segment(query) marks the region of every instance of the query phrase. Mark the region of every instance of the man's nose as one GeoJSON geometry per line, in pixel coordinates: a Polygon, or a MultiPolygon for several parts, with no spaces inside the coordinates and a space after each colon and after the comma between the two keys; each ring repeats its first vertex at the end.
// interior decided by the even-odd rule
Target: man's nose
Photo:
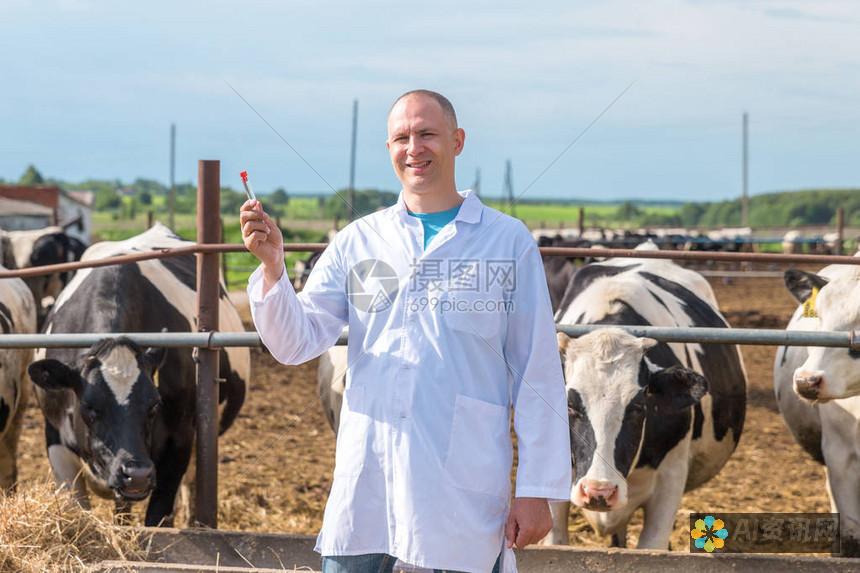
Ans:
{"type": "Polygon", "coordinates": [[[422,144],[419,137],[415,136],[410,136],[407,145],[407,155],[415,155],[419,153],[423,148],[422,144]]]}

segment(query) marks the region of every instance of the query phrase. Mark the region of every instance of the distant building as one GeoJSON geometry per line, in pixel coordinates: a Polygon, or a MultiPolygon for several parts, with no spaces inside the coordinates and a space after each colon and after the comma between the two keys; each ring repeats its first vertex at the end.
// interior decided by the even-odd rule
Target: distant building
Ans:
{"type": "Polygon", "coordinates": [[[63,226],[68,234],[88,244],[92,228],[92,206],[94,199],[94,193],[87,191],[67,191],[55,186],[36,186],[0,185],[0,228],[7,230],[20,230],[37,229],[52,225],[63,226]]]}

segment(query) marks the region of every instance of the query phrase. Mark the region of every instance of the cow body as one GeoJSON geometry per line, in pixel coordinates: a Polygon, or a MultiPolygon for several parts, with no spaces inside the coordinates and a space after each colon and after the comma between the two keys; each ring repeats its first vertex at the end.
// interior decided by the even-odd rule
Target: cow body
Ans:
{"type": "MultiPolygon", "coordinates": [[[[17,445],[20,433],[20,420],[27,403],[29,383],[26,374],[26,368],[32,358],[32,349],[8,349],[0,348],[0,489],[12,488],[17,478],[17,445]]],[[[17,278],[0,280],[0,331],[4,334],[21,334],[36,333],[36,307],[31,293],[23,281],[17,278]]]]}
{"type": "MultiPolygon", "coordinates": [[[[122,506],[151,494],[146,514],[146,525],[170,524],[176,493],[191,458],[195,427],[195,366],[191,348],[150,349],[145,351],[122,339],[111,339],[90,349],[50,349],[41,352],[29,370],[45,420],[46,441],[51,468],[58,482],[72,489],[83,504],[87,504],[87,489],[102,497],[113,497],[122,506]]],[[[196,330],[196,264],[193,255],[81,270],[57,299],[44,329],[46,333],[95,332],[188,332],[196,330]]],[[[231,348],[220,353],[221,398],[224,403],[220,428],[223,433],[236,417],[244,399],[245,388],[250,372],[250,356],[247,348],[231,348]]],[[[144,233],[126,241],[99,243],[87,250],[82,260],[188,245],[160,223],[144,233]]],[[[222,287],[219,310],[221,331],[243,331],[241,320],[222,287]]]]}
{"type": "MultiPolygon", "coordinates": [[[[613,535],[613,545],[625,546],[627,522],[639,507],[645,508],[645,523],[637,547],[666,549],[682,494],[705,483],[719,472],[737,445],[744,423],[746,376],[740,354],[736,346],[686,343],[663,343],[633,337],[611,325],[727,327],[709,285],[699,274],[663,260],[612,259],[583,267],[575,274],[555,319],[560,324],[600,324],[609,327],[576,340],[559,335],[568,393],[574,478],[571,500],[582,509],[597,533],[613,535]]],[[[547,540],[552,543],[567,543],[567,504],[555,504],[553,508],[554,528],[547,540]]],[[[655,248],[647,244],[639,248],[655,248]]]]}
{"type": "MultiPolygon", "coordinates": [[[[799,347],[782,347],[777,350],[774,366],[774,389],[779,409],[796,442],[816,461],[825,465],[828,492],[831,502],[831,511],[840,513],[842,555],[860,557],[860,441],[856,430],[860,425],[860,352],[845,348],[799,347]]],[[[816,273],[789,270],[785,273],[786,284],[799,303],[786,330],[819,331],[850,331],[860,328],[860,268],[846,265],[831,265],[816,273]]]]}
{"type": "MultiPolygon", "coordinates": [[[[84,245],[79,241],[68,236],[61,227],[54,226],[36,230],[18,231],[2,231],[3,241],[11,252],[11,262],[7,258],[7,254],[4,249],[4,265],[20,269],[71,262],[81,259],[84,245]]],[[[37,306],[37,321],[40,329],[53,301],[71,278],[72,273],[66,272],[24,278],[24,281],[30,289],[37,306]]]]}

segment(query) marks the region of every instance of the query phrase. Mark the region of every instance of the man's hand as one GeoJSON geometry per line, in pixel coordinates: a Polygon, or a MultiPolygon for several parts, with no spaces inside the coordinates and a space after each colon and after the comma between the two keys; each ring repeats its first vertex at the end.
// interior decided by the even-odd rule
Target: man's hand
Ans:
{"type": "Polygon", "coordinates": [[[240,219],[243,241],[247,249],[259,259],[264,264],[264,282],[266,290],[275,284],[279,279],[284,269],[284,255],[282,234],[279,228],[263,210],[262,205],[259,201],[247,200],[240,209],[240,219]]]}
{"type": "Polygon", "coordinates": [[[548,534],[552,527],[552,518],[547,500],[543,498],[514,498],[505,527],[506,546],[510,548],[514,546],[518,549],[523,549],[528,545],[539,541],[548,534]]]}

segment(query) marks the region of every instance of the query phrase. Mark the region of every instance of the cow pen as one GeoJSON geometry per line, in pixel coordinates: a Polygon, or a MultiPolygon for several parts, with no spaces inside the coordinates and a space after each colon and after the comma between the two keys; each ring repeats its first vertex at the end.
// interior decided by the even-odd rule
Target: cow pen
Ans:
{"type": "MultiPolygon", "coordinates": [[[[217,491],[217,363],[207,362],[206,356],[215,356],[218,348],[230,346],[261,346],[257,333],[221,333],[216,331],[217,317],[208,310],[218,298],[219,253],[245,251],[244,245],[217,243],[221,236],[221,225],[218,213],[219,165],[217,161],[200,161],[198,191],[198,243],[188,247],[127,255],[97,260],[17,270],[0,271],[0,278],[35,276],[57,272],[105,266],[143,260],[194,254],[198,255],[198,333],[123,333],[139,344],[147,346],[194,347],[198,349],[198,404],[210,404],[208,408],[198,407],[197,414],[198,447],[197,452],[197,514],[201,525],[216,529],[217,491]]],[[[853,570],[855,562],[836,558],[824,560],[814,558],[745,556],[707,556],[621,550],[548,549],[539,548],[520,553],[523,571],[641,570],[646,566],[678,571],[696,567],[709,571],[756,567],[764,571],[784,570],[789,567],[834,571],[853,570]]],[[[853,332],[809,332],[774,329],[715,329],[624,326],[631,333],[664,341],[796,346],[830,346],[860,349],[860,334],[853,332]]],[[[131,567],[140,571],[200,571],[229,567],[248,567],[251,558],[228,565],[225,559],[229,553],[235,561],[254,547],[268,547],[273,554],[279,538],[297,540],[294,566],[317,566],[306,562],[310,539],[294,536],[239,536],[232,534],[175,532],[176,539],[191,539],[187,555],[193,554],[193,548],[223,546],[216,563],[212,553],[200,553],[214,559],[184,557],[178,549],[166,559],[190,564],[190,569],[152,564],[131,567]]],[[[652,258],[682,261],[724,261],[787,264],[860,264],[860,258],[838,255],[697,252],[555,247],[544,247],[540,252],[549,256],[652,258]]],[[[0,347],[87,347],[104,338],[117,336],[122,333],[79,333],[75,334],[0,335],[0,347]]],[[[285,251],[321,251],[325,244],[296,243],[285,245],[285,251]]],[[[595,326],[577,325],[559,325],[559,330],[573,336],[582,335],[595,326]]],[[[281,565],[253,559],[257,566],[276,568],[286,566],[293,555],[288,552],[279,557],[281,565]]],[[[171,545],[166,540],[167,532],[153,532],[153,539],[162,539],[162,547],[171,545]]],[[[117,565],[106,564],[102,570],[120,570],[117,565]]],[[[346,333],[337,343],[346,344],[346,333]]]]}

